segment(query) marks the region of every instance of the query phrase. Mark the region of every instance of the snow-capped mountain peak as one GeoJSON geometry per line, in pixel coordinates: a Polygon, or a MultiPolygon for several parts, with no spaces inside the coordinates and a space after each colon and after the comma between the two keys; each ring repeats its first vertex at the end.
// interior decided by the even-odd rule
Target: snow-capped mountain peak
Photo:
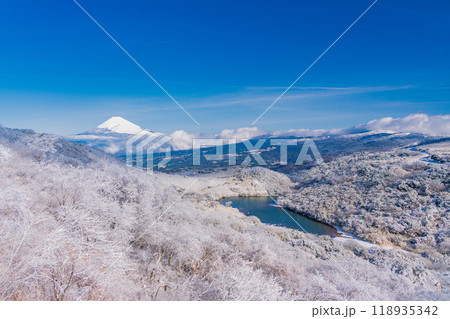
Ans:
{"type": "MultiPolygon", "coordinates": [[[[107,153],[115,155],[124,155],[126,151],[126,144],[128,140],[137,134],[141,133],[144,129],[137,125],[121,117],[115,116],[93,129],[83,133],[67,137],[68,140],[74,142],[82,143],[90,147],[100,149],[107,153]]],[[[156,133],[150,130],[145,130],[147,134],[156,133]]]]}
{"type": "Polygon", "coordinates": [[[98,126],[94,131],[98,132],[99,131],[111,131],[111,133],[127,134],[131,134],[133,135],[137,134],[143,130],[142,128],[135,124],[121,117],[111,117],[111,118],[98,126]]]}

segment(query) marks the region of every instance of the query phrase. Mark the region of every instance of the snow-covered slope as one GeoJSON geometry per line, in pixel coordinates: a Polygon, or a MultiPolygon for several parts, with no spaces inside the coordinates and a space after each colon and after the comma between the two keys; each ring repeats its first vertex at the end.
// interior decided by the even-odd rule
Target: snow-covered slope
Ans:
{"type": "Polygon", "coordinates": [[[11,156],[11,152],[9,148],[4,145],[0,144],[0,161],[4,159],[9,159],[11,156]]]}
{"type": "MultiPolygon", "coordinates": [[[[289,191],[292,183],[286,176],[260,168],[241,169],[226,177],[225,172],[211,176],[178,176],[158,174],[150,176],[119,161],[105,162],[98,157],[101,153],[56,137],[31,131],[0,128],[0,154],[10,154],[9,158],[0,161],[0,299],[7,300],[367,300],[369,296],[377,300],[447,299],[445,282],[441,278],[445,263],[400,250],[362,247],[347,244],[327,236],[317,236],[261,223],[256,217],[248,217],[234,208],[221,206],[216,199],[224,195],[248,195],[279,194],[289,191]],[[74,167],[66,163],[88,163],[74,167]],[[348,280],[348,273],[352,274],[354,281],[348,280]]],[[[359,220],[358,224],[373,225],[373,219],[359,220]]]]}
{"type": "Polygon", "coordinates": [[[83,165],[105,159],[116,161],[114,158],[100,151],[87,147],[83,145],[70,142],[60,137],[54,135],[38,133],[31,130],[13,129],[7,128],[0,126],[0,158],[5,159],[18,156],[23,157],[30,157],[40,162],[55,162],[73,165],[74,166],[83,165]]]}
{"type": "Polygon", "coordinates": [[[113,117],[111,118],[94,129],[87,132],[84,134],[126,134],[133,135],[137,134],[144,129],[135,124],[121,117],[113,117]]]}
{"type": "MultiPolygon", "coordinates": [[[[93,148],[99,149],[109,154],[118,156],[126,154],[126,142],[135,135],[143,131],[144,129],[129,121],[120,117],[113,117],[95,128],[86,132],[72,136],[67,137],[68,140],[74,142],[81,143],[93,148]]],[[[156,133],[149,130],[145,130],[150,133],[156,133]]]]}

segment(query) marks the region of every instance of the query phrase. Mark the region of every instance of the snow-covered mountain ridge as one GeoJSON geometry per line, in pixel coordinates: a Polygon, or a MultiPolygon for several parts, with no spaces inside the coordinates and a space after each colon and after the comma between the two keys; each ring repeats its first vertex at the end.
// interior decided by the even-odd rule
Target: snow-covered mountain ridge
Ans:
{"type": "Polygon", "coordinates": [[[32,130],[12,129],[0,126],[0,158],[7,158],[19,155],[21,157],[30,157],[41,162],[57,162],[67,164],[74,166],[83,165],[100,160],[107,159],[117,161],[114,157],[108,155],[100,151],[80,144],[72,143],[58,136],[47,134],[37,133],[32,130]]]}

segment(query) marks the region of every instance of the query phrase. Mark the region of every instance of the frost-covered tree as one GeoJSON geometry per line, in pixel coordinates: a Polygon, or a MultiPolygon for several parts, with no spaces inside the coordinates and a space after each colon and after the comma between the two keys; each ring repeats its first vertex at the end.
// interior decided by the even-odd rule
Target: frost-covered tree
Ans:
{"type": "MultiPolygon", "coordinates": [[[[378,249],[368,251],[362,248],[345,246],[327,236],[320,237],[260,223],[256,218],[249,218],[235,210],[217,204],[215,191],[236,187],[244,194],[275,192],[278,178],[286,185],[291,183],[285,176],[259,169],[239,172],[230,178],[205,180],[199,187],[188,188],[196,178],[144,174],[98,152],[44,134],[0,128],[0,298],[4,300],[320,300],[371,299],[386,299],[443,298],[443,288],[434,286],[438,276],[420,266],[416,258],[398,251],[378,249]],[[209,199],[205,194],[209,191],[213,192],[209,199]],[[395,260],[397,271],[391,270],[395,260]],[[253,178],[261,181],[255,184],[253,178]]],[[[323,180],[330,185],[346,183],[347,177],[335,180],[310,171],[311,184],[323,180]]],[[[389,187],[397,182],[394,177],[390,183],[380,179],[373,187],[389,187]]],[[[424,196],[420,187],[409,196],[424,196]]],[[[441,186],[435,185],[427,190],[432,193],[441,186]]],[[[361,167],[366,173],[379,170],[361,167]]],[[[388,177],[393,174],[389,170],[383,173],[388,177]]],[[[323,204],[332,208],[335,203],[323,204]]]]}

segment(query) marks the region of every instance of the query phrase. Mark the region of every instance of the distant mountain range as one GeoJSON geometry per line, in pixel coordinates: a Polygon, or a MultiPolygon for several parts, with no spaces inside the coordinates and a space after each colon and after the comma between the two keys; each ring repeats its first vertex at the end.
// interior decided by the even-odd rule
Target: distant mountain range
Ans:
{"type": "MultiPolygon", "coordinates": [[[[10,129],[0,126],[0,160],[11,158],[17,150],[21,152],[25,149],[27,154],[39,161],[57,161],[76,166],[100,160],[125,161],[125,146],[128,139],[144,131],[143,138],[154,137],[168,137],[161,133],[144,130],[138,126],[121,118],[115,117],[103,123],[96,128],[70,138],[75,144],[57,136],[37,133],[31,130],[10,129]],[[112,150],[115,156],[110,156],[99,150],[107,151],[112,150]]],[[[410,149],[419,145],[431,144],[450,140],[450,137],[443,137],[429,136],[417,133],[398,133],[390,131],[371,131],[361,132],[361,128],[355,128],[331,134],[303,134],[303,136],[313,136],[314,141],[324,161],[328,162],[338,157],[359,152],[381,152],[401,148],[410,149]]],[[[165,153],[154,152],[154,169],[168,173],[187,172],[208,172],[226,169],[229,165],[229,158],[234,157],[237,165],[241,165],[248,156],[252,157],[252,152],[242,141],[232,145],[225,145],[223,150],[224,158],[219,160],[206,161],[204,155],[216,154],[216,147],[202,147],[201,166],[193,165],[193,150],[173,150],[171,154],[172,160],[159,167],[165,158],[165,153]]],[[[252,131],[247,130],[246,133],[251,144],[255,145],[260,142],[260,137],[265,140],[259,146],[257,150],[266,163],[265,167],[279,172],[290,173],[313,166],[316,158],[299,166],[295,164],[301,150],[304,138],[299,137],[299,132],[288,131],[284,134],[276,133],[266,133],[264,137],[258,135],[252,138],[247,134],[252,131]],[[287,165],[280,164],[280,147],[272,144],[274,138],[298,138],[298,144],[289,146],[287,150],[287,165]]],[[[258,164],[253,161],[247,165],[253,166],[258,164]]],[[[147,162],[144,154],[143,162],[146,167],[147,162]]],[[[230,133],[243,133],[238,130],[230,133]]],[[[136,156],[131,159],[136,161],[136,156]]]]}
{"type": "Polygon", "coordinates": [[[226,130],[214,135],[198,134],[192,134],[179,130],[169,135],[143,128],[121,117],[113,117],[93,129],[83,133],[67,137],[69,141],[80,143],[119,157],[126,155],[126,142],[138,134],[142,134],[141,139],[153,136],[159,138],[166,136],[171,139],[163,144],[164,148],[169,146],[176,151],[192,149],[192,139],[197,138],[237,139],[238,144],[242,140],[264,138],[268,139],[281,138],[294,138],[335,139],[341,136],[345,140],[355,140],[360,139],[370,140],[369,136],[389,136],[389,139],[396,138],[412,133],[417,137],[417,135],[430,136],[450,136],[450,116],[429,116],[425,114],[413,114],[402,118],[384,118],[375,120],[346,129],[328,129],[318,130],[298,129],[270,132],[260,130],[255,127],[226,130]]]}

